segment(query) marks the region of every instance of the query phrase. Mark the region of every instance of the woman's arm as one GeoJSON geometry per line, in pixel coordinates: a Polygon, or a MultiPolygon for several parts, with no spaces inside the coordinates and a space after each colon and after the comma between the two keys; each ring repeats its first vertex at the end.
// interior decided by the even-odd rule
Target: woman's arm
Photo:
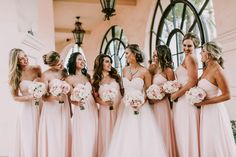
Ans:
{"type": "Polygon", "coordinates": [[[28,95],[24,96],[14,95],[13,98],[15,101],[20,102],[25,102],[30,101],[34,99],[33,95],[28,95]]]}
{"type": "Polygon", "coordinates": [[[186,59],[185,64],[187,69],[188,79],[187,83],[183,86],[182,87],[179,91],[176,92],[171,95],[172,100],[175,100],[185,94],[186,90],[187,92],[188,90],[196,85],[198,80],[198,66],[193,57],[191,56],[187,56],[186,59]]]}
{"type": "Polygon", "coordinates": [[[175,77],[173,69],[169,68],[166,68],[164,72],[167,78],[165,78],[169,81],[171,81],[175,80],[175,77]]]}
{"type": "Polygon", "coordinates": [[[196,106],[207,105],[218,103],[225,101],[230,99],[230,92],[229,88],[228,83],[225,77],[222,69],[218,69],[214,74],[214,76],[213,76],[217,84],[217,85],[221,91],[221,95],[213,97],[213,98],[203,100],[202,102],[195,104],[196,106]]]}

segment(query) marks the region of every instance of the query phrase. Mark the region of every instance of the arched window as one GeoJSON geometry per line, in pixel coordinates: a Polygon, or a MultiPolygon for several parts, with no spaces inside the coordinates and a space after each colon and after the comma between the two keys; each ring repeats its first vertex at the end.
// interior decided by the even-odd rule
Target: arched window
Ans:
{"type": "MultiPolygon", "coordinates": [[[[207,41],[214,39],[216,36],[216,32],[213,7],[211,0],[175,0],[165,1],[158,0],[155,8],[151,26],[150,45],[149,44],[150,56],[151,59],[152,53],[157,45],[165,45],[169,46],[171,50],[175,68],[181,64],[183,60],[182,41],[184,35],[188,32],[193,32],[198,35],[201,40],[201,44],[203,44],[207,41]]],[[[199,54],[200,49],[196,49],[198,59],[199,63],[200,63],[200,52],[199,54]]],[[[200,72],[202,68],[202,64],[199,65],[200,72]]]]}
{"type": "Polygon", "coordinates": [[[113,68],[114,66],[117,70],[119,74],[122,74],[122,69],[126,64],[124,53],[126,47],[128,43],[128,41],[126,37],[122,28],[118,26],[115,25],[110,28],[109,29],[104,36],[101,46],[100,51],[100,53],[103,53],[109,55],[113,60],[113,68]]]}

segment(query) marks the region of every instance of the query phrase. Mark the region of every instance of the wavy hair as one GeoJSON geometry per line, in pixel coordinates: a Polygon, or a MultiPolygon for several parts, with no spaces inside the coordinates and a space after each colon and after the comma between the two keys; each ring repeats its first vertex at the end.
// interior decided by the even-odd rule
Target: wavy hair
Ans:
{"type": "MultiPolygon", "coordinates": [[[[75,75],[76,73],[76,64],[77,56],[82,55],[80,52],[76,52],[71,54],[67,64],[68,73],[71,75],[75,75]]],[[[81,70],[82,74],[88,78],[90,82],[90,76],[87,72],[87,68],[85,67],[82,69],[81,70]]]]}
{"type": "Polygon", "coordinates": [[[21,68],[18,63],[18,60],[20,52],[25,52],[21,49],[15,48],[11,50],[9,56],[9,84],[11,87],[11,91],[13,95],[17,95],[18,93],[19,84],[21,80],[22,72],[21,68]]]}
{"type": "MultiPolygon", "coordinates": [[[[112,64],[112,59],[109,55],[103,54],[101,54],[97,56],[94,62],[94,68],[93,81],[92,85],[95,90],[95,92],[99,92],[98,91],[100,87],[100,83],[103,77],[102,76],[103,66],[104,58],[109,58],[112,64]]],[[[115,81],[119,84],[121,93],[122,93],[121,78],[119,74],[118,74],[116,69],[113,67],[111,67],[111,71],[109,71],[109,76],[114,79],[115,79],[115,81]]]]}
{"type": "Polygon", "coordinates": [[[126,48],[130,49],[130,50],[135,56],[136,60],[138,63],[142,63],[144,60],[144,55],[140,48],[138,44],[129,44],[126,48]]]}
{"type": "Polygon", "coordinates": [[[220,45],[219,47],[219,44],[213,41],[212,41],[205,43],[203,46],[203,48],[205,48],[209,55],[209,57],[210,55],[212,59],[217,61],[219,65],[223,68],[225,67],[223,66],[224,60],[222,56],[222,49],[220,45]]]}
{"type": "MultiPolygon", "coordinates": [[[[172,58],[171,51],[169,47],[165,45],[158,45],[156,48],[158,59],[158,63],[161,69],[161,71],[163,71],[167,68],[169,68],[173,69],[173,65],[174,65],[172,58]]],[[[153,76],[156,72],[156,70],[158,66],[155,63],[154,65],[150,65],[149,70],[149,71],[153,76]]]]}

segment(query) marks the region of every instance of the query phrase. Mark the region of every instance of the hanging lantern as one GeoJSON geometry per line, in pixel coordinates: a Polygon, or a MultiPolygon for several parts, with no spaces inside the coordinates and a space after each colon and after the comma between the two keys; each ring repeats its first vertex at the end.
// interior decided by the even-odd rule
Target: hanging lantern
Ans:
{"type": "Polygon", "coordinates": [[[108,19],[106,20],[110,20],[110,17],[116,15],[114,14],[115,10],[114,7],[115,9],[115,1],[117,0],[100,0],[100,1],[102,8],[102,12],[105,13],[105,20],[108,19]]]}
{"type": "Polygon", "coordinates": [[[84,35],[85,34],[85,30],[82,28],[82,24],[79,20],[80,17],[79,16],[75,17],[77,18],[77,21],[75,23],[75,27],[73,31],[72,31],[76,44],[79,46],[82,44],[84,35]]]}

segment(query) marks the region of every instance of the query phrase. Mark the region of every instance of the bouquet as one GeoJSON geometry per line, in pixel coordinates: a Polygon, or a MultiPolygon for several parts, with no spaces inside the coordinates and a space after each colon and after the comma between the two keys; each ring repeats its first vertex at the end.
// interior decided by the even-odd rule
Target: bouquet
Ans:
{"type": "MultiPolygon", "coordinates": [[[[85,86],[81,84],[78,84],[73,90],[71,94],[71,97],[70,97],[72,101],[76,101],[80,102],[79,101],[83,104],[84,104],[86,99],[88,98],[89,94],[88,90],[86,90],[85,86]]],[[[80,110],[84,110],[86,108],[82,105],[80,105],[80,110]]]]}
{"type": "Polygon", "coordinates": [[[206,96],[206,93],[202,88],[198,87],[194,87],[192,88],[184,94],[186,95],[186,96],[190,103],[193,105],[196,103],[198,103],[202,101],[203,101],[206,96]]]}
{"type": "Polygon", "coordinates": [[[164,99],[162,98],[166,95],[165,94],[162,87],[159,86],[155,84],[153,84],[150,86],[149,87],[146,92],[147,93],[147,97],[150,99],[159,100],[164,99]]]}
{"type": "Polygon", "coordinates": [[[135,90],[137,91],[133,91],[126,94],[124,98],[125,104],[126,106],[130,106],[129,105],[134,109],[134,113],[135,115],[139,114],[139,110],[142,105],[145,101],[144,99],[144,95],[139,91],[135,90]]]}
{"type": "Polygon", "coordinates": [[[28,90],[29,94],[33,95],[33,96],[35,99],[35,105],[39,105],[39,100],[46,92],[46,87],[44,83],[40,82],[33,82],[30,86],[28,90]]]}
{"type": "Polygon", "coordinates": [[[117,94],[117,91],[114,89],[109,89],[107,90],[103,93],[101,97],[103,101],[112,101],[112,103],[111,105],[110,103],[109,110],[113,110],[114,109],[113,104],[115,98],[117,94]]]}
{"type": "MultiPolygon", "coordinates": [[[[50,83],[50,93],[54,96],[60,96],[61,94],[65,94],[69,93],[70,89],[70,86],[67,82],[59,80],[60,79],[53,79],[50,83]]],[[[64,101],[59,101],[59,103],[64,103],[64,101]]]]}
{"type": "Polygon", "coordinates": [[[178,80],[173,80],[175,81],[168,81],[163,84],[163,89],[166,93],[170,94],[174,93],[179,90],[179,89],[181,86],[181,84],[176,81],[178,80]]]}

